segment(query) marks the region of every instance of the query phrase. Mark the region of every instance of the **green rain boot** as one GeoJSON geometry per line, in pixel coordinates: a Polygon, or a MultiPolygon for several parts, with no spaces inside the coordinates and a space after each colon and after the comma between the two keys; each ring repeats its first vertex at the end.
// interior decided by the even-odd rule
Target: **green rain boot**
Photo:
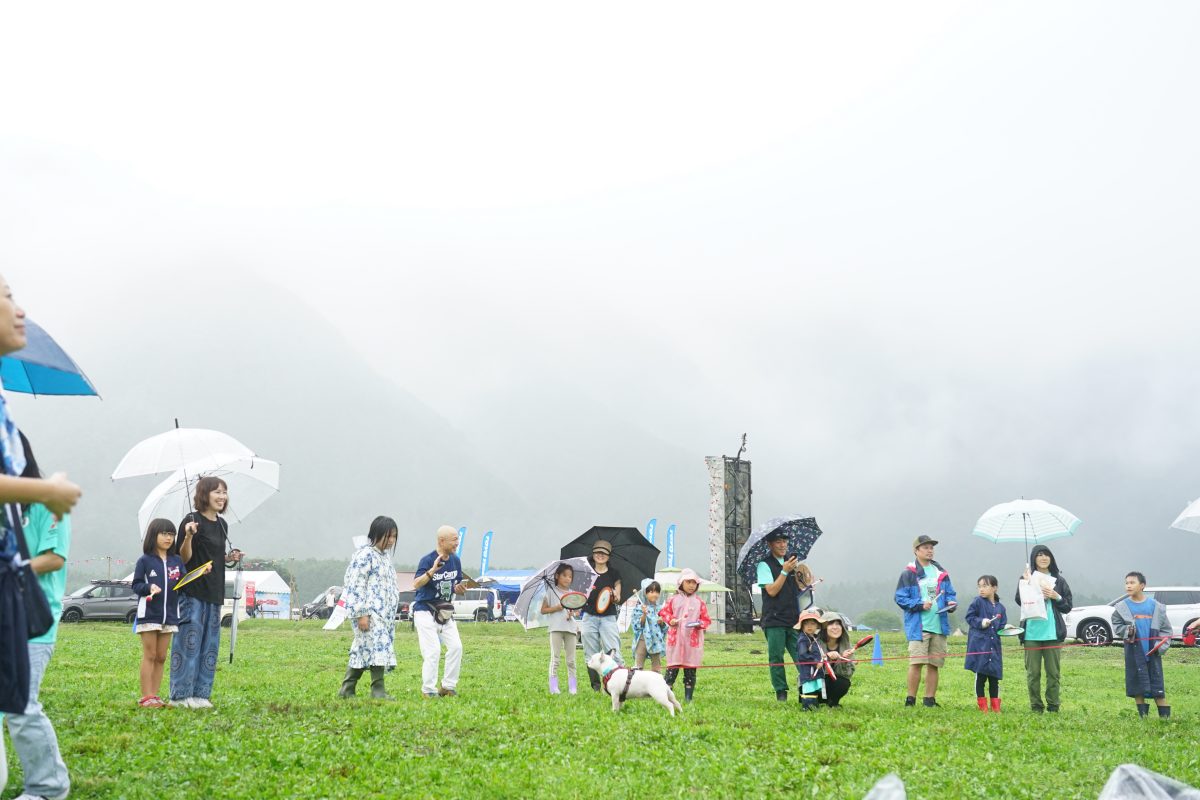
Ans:
{"type": "Polygon", "coordinates": [[[356,686],[365,669],[348,667],[347,671],[339,692],[338,696],[344,699],[354,697],[356,693],[356,686]]]}
{"type": "Polygon", "coordinates": [[[392,701],[396,699],[386,692],[384,686],[384,681],[385,667],[379,666],[372,666],[370,669],[372,681],[371,682],[371,695],[372,699],[392,701]]]}

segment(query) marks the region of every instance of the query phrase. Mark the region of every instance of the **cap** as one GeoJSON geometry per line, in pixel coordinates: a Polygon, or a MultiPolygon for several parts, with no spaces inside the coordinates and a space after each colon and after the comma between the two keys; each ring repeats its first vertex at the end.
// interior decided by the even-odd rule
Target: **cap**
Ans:
{"type": "Polygon", "coordinates": [[[776,529],[768,533],[763,539],[768,542],[775,541],[788,538],[788,534],[781,529],[776,529]]]}
{"type": "Polygon", "coordinates": [[[939,542],[928,535],[921,535],[914,539],[912,546],[914,550],[919,547],[927,544],[936,546],[939,542]]]}

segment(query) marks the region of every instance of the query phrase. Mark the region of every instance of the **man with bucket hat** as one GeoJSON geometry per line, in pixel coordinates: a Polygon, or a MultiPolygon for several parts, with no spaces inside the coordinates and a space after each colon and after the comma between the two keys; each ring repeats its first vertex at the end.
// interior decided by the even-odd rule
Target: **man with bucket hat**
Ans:
{"type": "MultiPolygon", "coordinates": [[[[613,546],[607,540],[599,539],[592,545],[592,553],[588,560],[597,573],[597,577],[588,596],[581,625],[581,633],[585,654],[585,662],[598,652],[611,653],[614,659],[623,665],[617,620],[621,599],[621,585],[619,573],[608,565],[613,546]]],[[[598,673],[589,668],[588,672],[592,689],[597,692],[601,691],[601,679],[598,673]]]]}
{"type": "Polygon", "coordinates": [[[915,706],[923,668],[927,668],[923,704],[927,707],[935,707],[939,672],[947,653],[947,637],[950,631],[948,615],[957,608],[956,594],[946,570],[933,559],[937,541],[927,535],[919,535],[913,542],[914,561],[906,565],[900,576],[895,593],[895,603],[904,610],[904,628],[909,647],[906,706],[915,706]]]}
{"type": "Polygon", "coordinates": [[[799,586],[793,575],[801,563],[794,557],[787,557],[788,535],[781,529],[776,529],[765,537],[771,553],[757,565],[757,582],[762,590],[762,609],[760,625],[766,637],[771,684],[779,701],[787,702],[789,684],[785,664],[794,662],[799,633],[795,628],[800,616],[799,601],[799,586]]]}

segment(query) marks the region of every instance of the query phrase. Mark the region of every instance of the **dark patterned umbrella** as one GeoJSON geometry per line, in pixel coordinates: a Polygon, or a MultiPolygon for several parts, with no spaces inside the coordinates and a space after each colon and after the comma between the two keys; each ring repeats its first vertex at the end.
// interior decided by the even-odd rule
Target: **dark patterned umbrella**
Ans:
{"type": "Polygon", "coordinates": [[[562,548],[559,556],[564,559],[590,556],[595,541],[608,540],[612,547],[609,564],[620,577],[622,585],[622,601],[639,590],[642,579],[654,577],[660,551],[635,528],[596,526],[562,548]]]}
{"type": "Polygon", "coordinates": [[[765,538],[774,531],[781,530],[788,536],[788,557],[795,556],[802,561],[807,559],[810,549],[822,533],[815,519],[811,517],[786,516],[771,519],[761,525],[752,533],[739,551],[737,569],[740,576],[747,585],[753,586],[757,581],[757,565],[770,555],[770,547],[765,538]]]}

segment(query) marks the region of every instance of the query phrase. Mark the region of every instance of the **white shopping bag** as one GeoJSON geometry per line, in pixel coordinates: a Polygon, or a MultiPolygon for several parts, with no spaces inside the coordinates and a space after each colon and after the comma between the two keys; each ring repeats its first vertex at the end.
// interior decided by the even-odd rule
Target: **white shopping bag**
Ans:
{"type": "Polygon", "coordinates": [[[1019,595],[1021,602],[1021,620],[1036,619],[1047,620],[1047,612],[1045,599],[1042,590],[1043,586],[1053,589],[1057,581],[1055,577],[1038,572],[1034,572],[1028,580],[1019,580],[1019,595]]]}

